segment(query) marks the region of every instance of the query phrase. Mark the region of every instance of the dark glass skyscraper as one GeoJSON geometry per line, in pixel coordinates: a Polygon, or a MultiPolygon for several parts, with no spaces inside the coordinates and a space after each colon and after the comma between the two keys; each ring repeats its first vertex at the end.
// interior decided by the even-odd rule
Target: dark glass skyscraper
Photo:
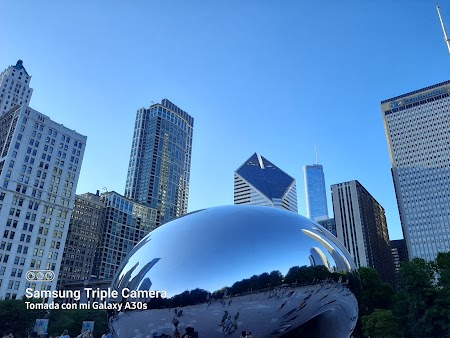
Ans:
{"type": "Polygon", "coordinates": [[[186,112],[176,106],[165,98],[161,103],[151,105],[149,109],[141,108],[137,112],[125,192],[125,197],[154,208],[157,210],[157,221],[158,226],[182,215],[187,212],[193,129],[194,119],[186,112]]]}
{"type": "Polygon", "coordinates": [[[297,204],[296,183],[295,179],[255,152],[245,163],[238,168],[234,175],[234,204],[245,204],[267,206],[281,208],[298,213],[297,204]]]}

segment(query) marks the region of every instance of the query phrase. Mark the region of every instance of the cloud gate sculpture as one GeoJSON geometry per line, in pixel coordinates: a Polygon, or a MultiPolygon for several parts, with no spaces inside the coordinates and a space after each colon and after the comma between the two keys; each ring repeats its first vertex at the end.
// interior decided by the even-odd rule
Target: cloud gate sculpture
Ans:
{"type": "Polygon", "coordinates": [[[295,213],[268,207],[235,205],[211,208],[191,213],[168,223],[151,232],[137,245],[122,263],[110,287],[120,295],[109,302],[120,304],[120,311],[109,312],[109,327],[115,338],[180,337],[187,333],[192,337],[209,338],[229,336],[239,338],[245,330],[249,337],[350,337],[358,318],[358,305],[353,291],[359,281],[354,262],[342,244],[327,230],[306,218],[295,213]]]}

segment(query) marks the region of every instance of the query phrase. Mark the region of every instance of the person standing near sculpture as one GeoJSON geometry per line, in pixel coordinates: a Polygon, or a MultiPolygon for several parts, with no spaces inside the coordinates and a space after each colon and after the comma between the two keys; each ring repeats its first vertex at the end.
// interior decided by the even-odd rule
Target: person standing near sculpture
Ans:
{"type": "Polygon", "coordinates": [[[68,332],[67,328],[66,330],[64,330],[63,334],[59,337],[61,338],[71,338],[68,333],[68,332]]]}

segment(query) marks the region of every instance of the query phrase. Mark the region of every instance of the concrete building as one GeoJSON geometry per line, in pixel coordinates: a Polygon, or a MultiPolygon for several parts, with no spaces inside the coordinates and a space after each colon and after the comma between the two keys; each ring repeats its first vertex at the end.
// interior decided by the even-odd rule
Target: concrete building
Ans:
{"type": "Polygon", "coordinates": [[[26,288],[55,289],[65,242],[75,198],[75,194],[86,143],[86,137],[56,122],[26,105],[17,105],[0,116],[0,237],[0,298],[20,298],[24,293],[26,288]],[[48,275],[37,275],[34,270],[49,270],[48,275]]]}
{"type": "Polygon", "coordinates": [[[18,60],[15,66],[11,65],[0,74],[0,115],[4,114],[16,105],[24,106],[28,106],[30,101],[33,90],[29,86],[31,80],[31,76],[27,72],[23,65],[23,60],[18,60]]]}
{"type": "Polygon", "coordinates": [[[394,282],[394,270],[387,224],[384,209],[357,180],[331,185],[332,192],[333,208],[335,217],[337,237],[344,245],[348,250],[354,259],[357,267],[371,267],[377,270],[384,281],[393,284],[394,282]]]}
{"type": "Polygon", "coordinates": [[[306,205],[307,217],[315,221],[323,221],[328,219],[328,211],[326,194],[325,181],[323,169],[323,165],[316,164],[304,166],[304,177],[305,191],[306,205]]]}
{"type": "Polygon", "coordinates": [[[157,227],[157,210],[129,199],[113,191],[101,194],[101,200],[103,204],[102,235],[96,254],[93,271],[93,275],[99,280],[112,278],[117,270],[121,262],[140,240],[157,227]]]}
{"type": "Polygon", "coordinates": [[[187,213],[191,159],[193,128],[194,119],[187,113],[165,98],[161,103],[153,104],[148,109],[142,108],[137,111],[135,127],[125,191],[125,197],[148,206],[157,210],[157,217],[156,221],[158,226],[187,213]]]}
{"type": "Polygon", "coordinates": [[[94,262],[95,254],[102,236],[103,202],[101,201],[98,189],[96,194],[88,193],[76,195],[75,202],[69,225],[69,229],[64,249],[59,278],[58,285],[62,285],[68,282],[84,281],[90,279],[94,262]]]}
{"type": "Polygon", "coordinates": [[[298,213],[297,204],[296,180],[287,174],[276,166],[260,155],[254,153],[250,158],[235,171],[234,176],[234,204],[245,204],[267,206],[281,208],[298,213]]]}
{"type": "Polygon", "coordinates": [[[450,155],[450,114],[449,110],[450,102],[450,80],[438,84],[401,95],[381,102],[381,106],[392,166],[392,174],[403,232],[410,258],[419,257],[429,261],[434,260],[439,252],[450,252],[450,155]]]}

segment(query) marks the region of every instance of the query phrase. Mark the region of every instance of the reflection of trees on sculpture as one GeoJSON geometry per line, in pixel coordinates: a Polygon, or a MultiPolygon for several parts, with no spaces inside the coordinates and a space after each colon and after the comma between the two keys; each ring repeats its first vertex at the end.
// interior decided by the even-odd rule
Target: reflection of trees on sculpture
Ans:
{"type": "Polygon", "coordinates": [[[171,307],[183,307],[189,305],[193,305],[206,302],[207,299],[210,294],[209,292],[202,289],[197,289],[189,291],[184,292],[179,295],[174,296],[171,300],[171,307]]]}
{"type": "Polygon", "coordinates": [[[311,282],[317,280],[323,280],[327,278],[337,277],[338,279],[341,274],[336,274],[338,273],[331,274],[328,269],[324,266],[304,266],[300,267],[297,266],[290,268],[283,282],[289,284],[296,283],[301,284],[311,282]]]}
{"type": "Polygon", "coordinates": [[[208,291],[198,288],[190,291],[184,291],[184,292],[169,299],[157,298],[151,299],[147,304],[149,309],[166,308],[170,308],[183,307],[191,305],[194,305],[206,302],[211,295],[208,291]]]}
{"type": "Polygon", "coordinates": [[[240,281],[236,282],[229,288],[227,288],[228,294],[235,295],[251,291],[256,291],[269,288],[278,286],[282,284],[283,280],[283,275],[278,271],[273,271],[269,274],[268,272],[258,275],[260,276],[254,275],[248,279],[244,279],[240,281]]]}
{"type": "Polygon", "coordinates": [[[148,304],[148,309],[181,307],[203,303],[208,301],[223,299],[226,296],[234,296],[246,293],[267,290],[283,285],[306,285],[315,284],[321,281],[327,280],[340,281],[344,283],[348,283],[349,287],[354,286],[357,290],[359,281],[357,273],[352,274],[332,273],[324,266],[293,266],[289,270],[285,277],[280,271],[276,270],[269,273],[265,272],[236,282],[230,287],[225,287],[212,293],[202,289],[195,289],[190,291],[186,291],[169,299],[153,298],[148,304]]]}

